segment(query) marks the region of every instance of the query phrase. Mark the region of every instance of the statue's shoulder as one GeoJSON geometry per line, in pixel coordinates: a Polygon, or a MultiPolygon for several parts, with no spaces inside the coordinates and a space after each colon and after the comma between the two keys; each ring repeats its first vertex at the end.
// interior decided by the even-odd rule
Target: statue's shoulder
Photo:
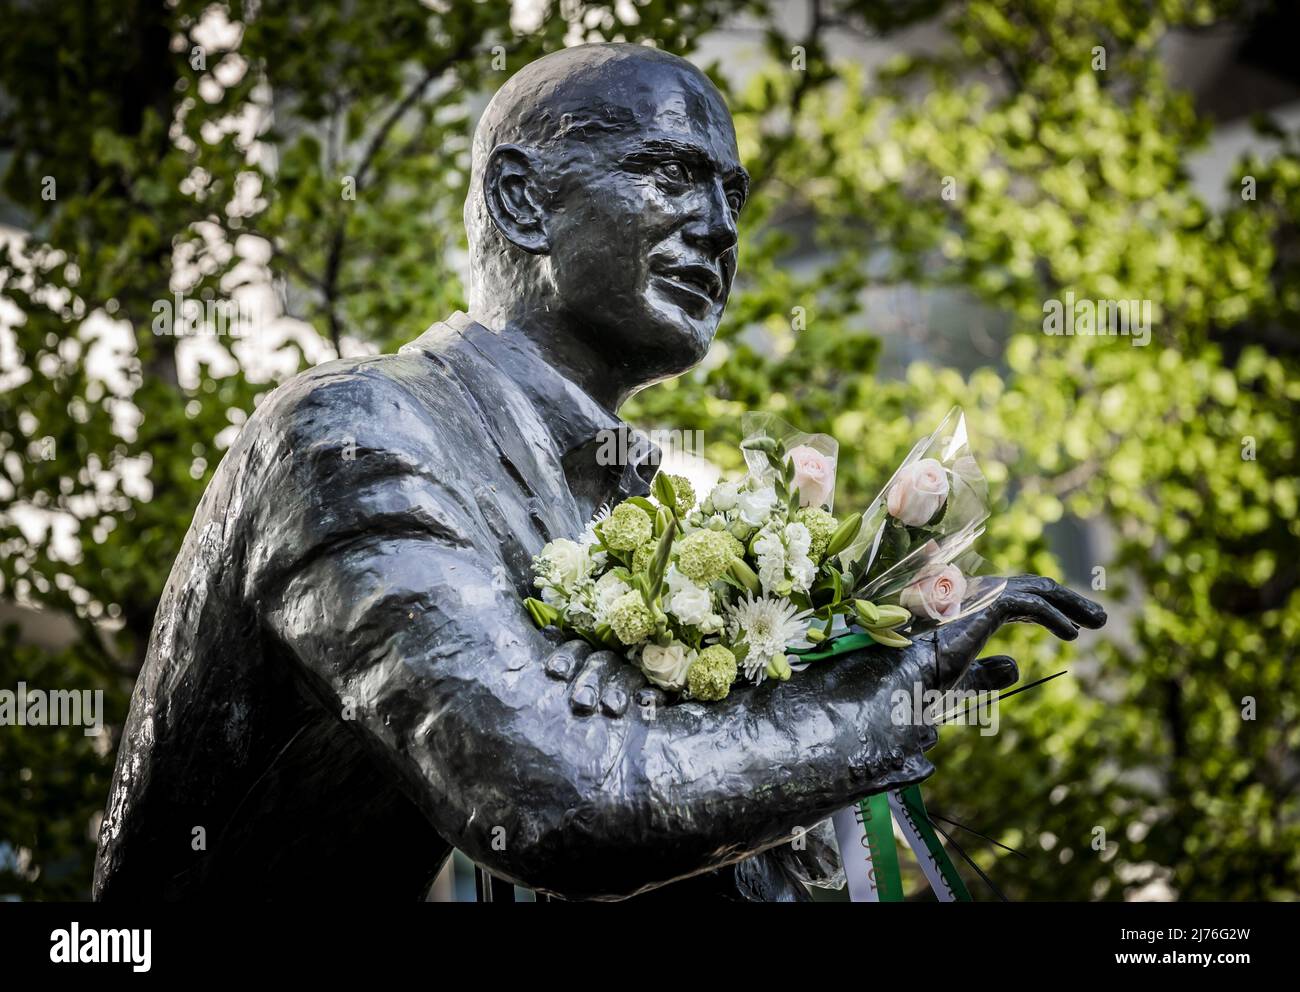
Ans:
{"type": "Polygon", "coordinates": [[[279,386],[260,404],[244,430],[261,444],[274,443],[298,450],[337,444],[351,444],[373,449],[423,450],[441,443],[471,421],[472,415],[462,393],[448,385],[445,372],[424,353],[403,350],[397,353],[334,360],[302,372],[279,386]]]}

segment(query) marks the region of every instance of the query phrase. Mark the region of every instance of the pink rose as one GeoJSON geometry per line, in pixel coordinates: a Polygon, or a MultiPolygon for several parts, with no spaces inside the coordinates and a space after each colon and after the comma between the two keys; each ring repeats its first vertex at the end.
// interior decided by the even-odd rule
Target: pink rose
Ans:
{"type": "Polygon", "coordinates": [[[904,588],[900,597],[900,605],[919,618],[946,621],[958,617],[967,588],[967,579],[955,565],[928,565],[921,570],[911,584],[904,588]]]}
{"type": "Polygon", "coordinates": [[[924,458],[902,468],[890,489],[887,498],[888,513],[907,526],[920,526],[926,524],[945,502],[949,493],[949,485],[946,472],[940,462],[931,458],[924,458]]]}
{"type": "Polygon", "coordinates": [[[835,463],[834,459],[807,445],[799,445],[789,450],[787,457],[794,467],[793,485],[798,489],[801,507],[819,507],[830,502],[834,490],[835,474],[835,463]]]}

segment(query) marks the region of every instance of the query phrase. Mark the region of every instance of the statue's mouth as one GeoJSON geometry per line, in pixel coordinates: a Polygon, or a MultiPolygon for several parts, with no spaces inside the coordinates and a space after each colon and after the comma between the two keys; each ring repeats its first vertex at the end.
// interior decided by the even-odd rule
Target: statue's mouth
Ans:
{"type": "Polygon", "coordinates": [[[656,270],[655,275],[662,282],[693,316],[703,317],[716,305],[721,304],[723,297],[723,283],[715,268],[701,264],[686,264],[662,267],[656,270]]]}

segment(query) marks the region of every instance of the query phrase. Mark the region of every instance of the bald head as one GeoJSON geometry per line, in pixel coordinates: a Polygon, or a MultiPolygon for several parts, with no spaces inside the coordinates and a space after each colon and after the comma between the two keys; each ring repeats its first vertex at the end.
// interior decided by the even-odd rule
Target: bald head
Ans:
{"type": "Polygon", "coordinates": [[[701,358],[716,327],[734,271],[735,221],[749,183],[738,161],[733,125],[721,94],[698,68],[674,55],[640,45],[602,44],[565,49],[525,66],[497,92],[479,123],[473,141],[470,193],[464,210],[471,251],[471,311],[500,325],[528,312],[565,313],[578,333],[596,337],[592,344],[618,349],[619,358],[652,349],[670,350],[675,357],[665,363],[678,371],[701,358]]]}

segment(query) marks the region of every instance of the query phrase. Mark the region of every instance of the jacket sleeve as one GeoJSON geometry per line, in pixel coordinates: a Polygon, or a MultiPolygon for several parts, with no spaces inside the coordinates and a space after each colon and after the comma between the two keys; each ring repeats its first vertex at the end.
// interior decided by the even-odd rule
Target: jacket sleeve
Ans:
{"type": "Polygon", "coordinates": [[[632,707],[623,718],[572,715],[563,683],[547,675],[544,660],[561,646],[535,628],[501,567],[462,469],[436,439],[446,430],[394,385],[355,371],[278,398],[254,444],[247,483],[258,508],[248,544],[245,594],[270,634],[301,665],[324,702],[354,725],[360,741],[379,755],[442,837],[497,874],[523,885],[569,897],[617,898],[729,863],[779,843],[862,795],[918,781],[933,769],[921,752],[933,739],[930,729],[892,724],[889,702],[894,689],[909,689],[921,674],[885,651],[806,671],[795,682],[736,692],[720,705],[686,703],[645,711],[632,707]]]}

